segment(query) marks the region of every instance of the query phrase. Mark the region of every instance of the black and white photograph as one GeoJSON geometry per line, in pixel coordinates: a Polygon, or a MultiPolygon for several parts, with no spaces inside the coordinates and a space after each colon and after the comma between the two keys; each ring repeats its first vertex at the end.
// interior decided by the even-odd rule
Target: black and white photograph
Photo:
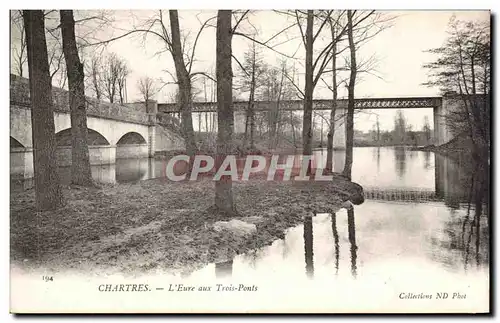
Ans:
{"type": "Polygon", "coordinates": [[[10,312],[15,314],[44,313],[178,313],[481,314],[491,313],[492,120],[491,65],[492,14],[491,10],[245,9],[225,9],[10,9],[9,106],[10,134],[9,269],[10,312]]]}

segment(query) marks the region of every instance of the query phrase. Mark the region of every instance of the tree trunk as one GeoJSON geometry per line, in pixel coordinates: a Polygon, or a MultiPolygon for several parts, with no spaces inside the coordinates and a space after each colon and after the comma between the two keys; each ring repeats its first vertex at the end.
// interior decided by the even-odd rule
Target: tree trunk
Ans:
{"type": "Polygon", "coordinates": [[[352,11],[348,9],[348,35],[350,54],[350,77],[348,87],[348,103],[346,121],[346,145],[345,164],[343,174],[345,176],[351,181],[351,174],[353,159],[353,152],[354,110],[354,92],[357,69],[356,63],[356,59],[355,46],[353,38],[352,11]]]}
{"type": "Polygon", "coordinates": [[[124,91],[123,86],[119,81],[119,94],[120,104],[124,105],[124,91]]]}
{"type": "MultiPolygon", "coordinates": [[[[305,78],[303,118],[303,156],[312,156],[312,119],[313,97],[313,41],[313,10],[308,10],[307,13],[306,41],[305,47],[306,51],[305,70],[305,78]]],[[[311,174],[311,162],[310,160],[307,170],[307,174],[311,174]]]]}
{"type": "Polygon", "coordinates": [[[66,68],[68,80],[69,92],[69,102],[71,114],[72,156],[71,175],[73,184],[88,186],[93,185],[89,156],[86,108],[86,102],[84,88],[84,72],[83,65],[80,61],[76,44],[75,35],[75,23],[72,10],[61,10],[60,14],[63,48],[67,68],[66,68]]]}
{"type": "Polygon", "coordinates": [[[252,68],[251,93],[250,94],[251,97],[249,101],[251,101],[249,107],[249,114],[248,118],[250,123],[250,149],[253,150],[255,149],[254,138],[255,121],[254,106],[255,97],[256,81],[255,77],[257,65],[256,67],[256,56],[255,43],[253,43],[253,47],[252,55],[253,53],[252,68]]]}
{"type": "Polygon", "coordinates": [[[250,110],[250,145],[251,149],[254,149],[255,147],[254,137],[255,135],[255,118],[254,105],[252,102],[252,106],[250,110]]]}
{"type": "MultiPolygon", "coordinates": [[[[248,137],[249,128],[253,127],[252,126],[252,121],[251,121],[253,114],[253,110],[252,112],[254,102],[255,86],[255,54],[254,57],[254,61],[252,67],[252,75],[250,87],[250,91],[249,98],[246,115],[245,126],[245,136],[244,134],[245,145],[246,145],[248,137]]],[[[253,139],[252,137],[250,147],[253,147],[253,139]]],[[[250,130],[250,133],[252,133],[252,130],[250,130]]]]}
{"type": "MultiPolygon", "coordinates": [[[[207,93],[206,82],[206,78],[203,78],[204,96],[204,101],[207,102],[207,93]]],[[[204,112],[205,122],[205,133],[208,133],[208,112],[204,112]]]]}
{"type": "Polygon", "coordinates": [[[274,129],[272,148],[275,149],[277,148],[279,139],[280,138],[281,122],[280,105],[282,96],[285,71],[285,67],[283,66],[281,73],[281,77],[279,87],[277,99],[276,104],[276,108],[275,115],[273,120],[275,124],[274,129]]]}
{"type": "Polygon", "coordinates": [[[201,127],[202,123],[201,116],[202,113],[200,112],[199,111],[197,115],[198,117],[198,138],[201,139],[201,127]]]}
{"type": "MultiPolygon", "coordinates": [[[[377,136],[376,138],[377,140],[377,144],[380,145],[380,127],[379,118],[377,114],[376,128],[377,134],[376,132],[377,136]]],[[[430,133],[431,132],[427,131],[427,141],[429,141],[430,137],[430,133]]]]}
{"type": "MultiPolygon", "coordinates": [[[[332,58],[332,105],[330,113],[330,119],[329,130],[327,136],[327,151],[326,170],[333,172],[333,139],[335,131],[335,119],[337,104],[337,86],[336,63],[336,49],[337,47],[336,42],[334,42],[332,52],[333,57],[332,58]]],[[[336,40],[335,39],[335,28],[333,24],[331,26],[331,33],[332,41],[336,40]]]]}
{"type": "Polygon", "coordinates": [[[186,151],[189,156],[193,156],[196,151],[196,143],[194,133],[191,110],[192,100],[191,89],[191,80],[185,65],[183,55],[180,34],[178,15],[177,10],[169,10],[172,39],[172,53],[171,51],[175,66],[179,89],[179,98],[178,103],[180,107],[182,119],[182,126],[186,147],[186,151]]]}
{"type": "Polygon", "coordinates": [[[245,133],[245,144],[246,146],[248,130],[250,133],[250,147],[252,148],[254,147],[253,132],[254,123],[253,108],[254,102],[255,88],[254,81],[255,83],[254,75],[252,75],[252,82],[250,90],[249,99],[247,110],[246,118],[245,133]]]}
{"type": "Polygon", "coordinates": [[[34,171],[36,206],[39,211],[53,210],[63,205],[63,196],[59,181],[59,177],[56,159],[56,145],[53,106],[45,31],[43,10],[23,10],[23,18],[26,35],[29,76],[33,149],[34,159],[34,171]]]}
{"type": "MultiPolygon", "coordinates": [[[[216,37],[217,41],[216,46],[217,106],[218,133],[217,138],[217,152],[216,169],[218,169],[226,156],[232,153],[232,138],[234,119],[232,101],[232,38],[231,21],[232,17],[231,10],[218,10],[216,37]]],[[[215,206],[222,214],[231,215],[236,212],[233,200],[232,187],[232,180],[230,176],[222,176],[220,180],[215,182],[215,187],[216,191],[215,198],[215,206]]]]}

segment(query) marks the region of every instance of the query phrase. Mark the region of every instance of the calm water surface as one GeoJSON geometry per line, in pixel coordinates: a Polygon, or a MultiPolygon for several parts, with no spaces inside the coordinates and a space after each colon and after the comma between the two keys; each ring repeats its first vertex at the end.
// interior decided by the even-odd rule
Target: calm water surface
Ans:
{"type": "MultiPolygon", "coordinates": [[[[488,281],[489,243],[489,230],[487,218],[484,214],[475,217],[474,208],[469,209],[466,203],[471,181],[469,169],[459,162],[430,152],[412,151],[401,148],[363,148],[354,148],[353,179],[367,190],[393,190],[410,191],[419,190],[433,192],[439,200],[434,202],[419,201],[412,203],[397,201],[369,200],[349,211],[342,209],[336,214],[319,214],[315,217],[305,219],[303,224],[288,230],[284,239],[276,241],[270,246],[237,257],[224,263],[212,264],[192,275],[207,275],[215,277],[267,277],[278,280],[287,277],[302,277],[306,278],[337,277],[348,279],[404,280],[425,279],[432,276],[441,281],[448,279],[462,280],[471,275],[478,275],[480,280],[488,281]]],[[[164,169],[164,160],[146,159],[118,159],[116,165],[92,166],[93,177],[101,183],[123,183],[161,177],[164,169]]],[[[343,169],[344,152],[335,152],[334,165],[335,170],[343,169]]],[[[69,182],[70,168],[60,168],[63,181],[69,182]]],[[[326,150],[318,150],[314,152],[323,163],[326,158],[326,150]]]]}

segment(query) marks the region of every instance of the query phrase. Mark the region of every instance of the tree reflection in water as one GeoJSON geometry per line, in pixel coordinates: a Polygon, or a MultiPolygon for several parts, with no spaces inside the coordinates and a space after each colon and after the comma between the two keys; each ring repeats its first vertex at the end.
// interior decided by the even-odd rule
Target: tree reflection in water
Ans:
{"type": "Polygon", "coordinates": [[[398,177],[402,179],[406,172],[406,162],[407,152],[404,147],[394,147],[394,156],[396,172],[398,177]]]}
{"type": "MultiPolygon", "coordinates": [[[[487,162],[475,159],[465,153],[451,156],[436,155],[436,169],[438,170],[436,178],[440,178],[435,189],[443,196],[445,204],[453,211],[457,212],[462,216],[454,217],[446,222],[444,230],[446,241],[441,240],[437,242],[440,246],[451,251],[457,251],[461,258],[464,270],[467,271],[473,262],[478,266],[489,265],[489,220],[490,216],[489,187],[489,166],[487,162]]],[[[452,266],[458,265],[458,263],[444,255],[436,255],[440,261],[452,266]]]]}
{"type": "Polygon", "coordinates": [[[304,219],[304,226],[303,224],[304,230],[303,234],[304,240],[305,258],[306,268],[306,273],[308,277],[312,279],[314,277],[314,273],[313,250],[313,231],[312,216],[305,216],[304,219]]]}
{"type": "Polygon", "coordinates": [[[375,147],[372,151],[373,157],[376,161],[377,169],[377,173],[380,172],[380,160],[381,156],[380,149],[381,149],[379,145],[375,150],[375,147]]]}
{"type": "Polygon", "coordinates": [[[431,152],[429,151],[424,151],[424,169],[430,169],[431,167],[431,152]]]}
{"type": "MultiPolygon", "coordinates": [[[[488,224],[490,216],[489,195],[489,165],[487,165],[486,161],[480,161],[476,160],[471,182],[470,187],[467,205],[467,213],[462,224],[462,244],[465,250],[464,269],[467,270],[471,249],[472,234],[475,234],[475,251],[474,253],[477,267],[479,267],[482,262],[480,250],[481,240],[481,223],[482,217],[486,217],[486,224],[488,224]],[[469,224],[469,232],[466,243],[464,238],[466,231],[467,224],[469,224]],[[471,211],[475,212],[473,217],[471,220],[471,211]]],[[[486,247],[486,257],[489,258],[489,242],[483,235],[483,243],[486,247]]]]}
{"type": "Polygon", "coordinates": [[[353,277],[356,278],[357,276],[357,255],[356,234],[355,225],[354,208],[351,208],[347,210],[348,218],[348,233],[350,245],[351,267],[351,272],[353,277]]]}
{"type": "Polygon", "coordinates": [[[229,278],[232,276],[233,264],[233,259],[230,260],[225,262],[216,263],[215,266],[215,272],[216,278],[229,278]]]}
{"type": "MultiPolygon", "coordinates": [[[[306,273],[309,278],[313,278],[314,274],[313,249],[313,230],[312,217],[307,215],[304,219],[304,245],[305,253],[306,273]]],[[[350,244],[350,254],[351,274],[355,279],[357,276],[357,252],[358,248],[356,242],[356,234],[355,223],[354,208],[352,208],[347,210],[348,224],[348,237],[350,244]]],[[[331,224],[334,243],[335,261],[335,265],[336,275],[338,275],[340,254],[339,240],[339,234],[337,228],[337,217],[336,213],[331,213],[331,224]]]]}
{"type": "Polygon", "coordinates": [[[338,275],[339,265],[339,237],[336,225],[336,213],[332,213],[331,217],[332,227],[333,236],[334,240],[335,256],[335,261],[336,275],[338,275]]]}

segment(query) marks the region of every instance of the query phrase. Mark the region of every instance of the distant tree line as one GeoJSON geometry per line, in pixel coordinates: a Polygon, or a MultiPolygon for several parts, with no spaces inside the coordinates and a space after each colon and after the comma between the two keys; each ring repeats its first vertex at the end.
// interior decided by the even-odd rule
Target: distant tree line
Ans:
{"type": "Polygon", "coordinates": [[[394,126],[392,130],[388,131],[380,131],[380,124],[377,117],[377,121],[372,128],[364,138],[355,137],[354,144],[356,146],[426,146],[433,143],[433,139],[432,130],[430,126],[429,119],[426,115],[424,118],[424,123],[421,130],[414,130],[412,126],[407,121],[402,111],[403,110],[397,110],[394,120],[394,126]]]}

